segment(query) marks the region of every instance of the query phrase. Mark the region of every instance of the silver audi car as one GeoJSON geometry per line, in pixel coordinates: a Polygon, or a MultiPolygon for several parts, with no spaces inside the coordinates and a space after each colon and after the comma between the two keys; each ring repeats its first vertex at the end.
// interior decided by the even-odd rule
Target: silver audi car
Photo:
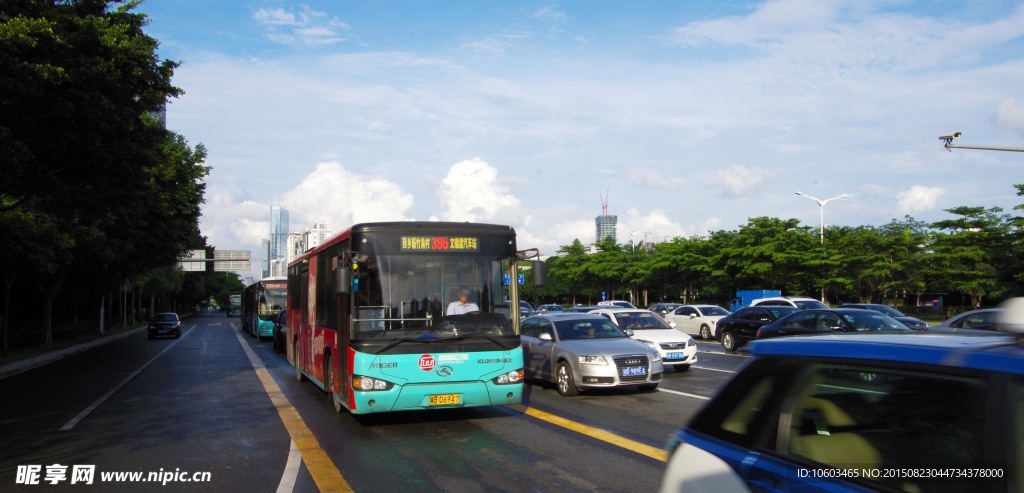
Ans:
{"type": "Polygon", "coordinates": [[[646,391],[655,391],[663,377],[663,361],[659,350],[650,344],[630,338],[630,334],[605,317],[584,313],[551,312],[528,317],[521,324],[521,332],[526,378],[556,383],[559,394],[566,396],[577,395],[581,390],[625,386],[634,386],[646,391]]]}

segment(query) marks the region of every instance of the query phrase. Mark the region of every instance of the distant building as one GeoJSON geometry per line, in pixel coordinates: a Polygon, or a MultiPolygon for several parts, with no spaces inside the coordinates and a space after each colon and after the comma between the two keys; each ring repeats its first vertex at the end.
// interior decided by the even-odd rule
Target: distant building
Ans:
{"type": "Polygon", "coordinates": [[[617,220],[617,216],[611,215],[603,215],[595,217],[595,243],[603,240],[609,237],[615,242],[617,238],[616,231],[617,220]]]}
{"type": "Polygon", "coordinates": [[[332,233],[327,227],[326,222],[326,218],[321,218],[308,230],[304,230],[298,233],[289,233],[286,242],[286,265],[300,256],[307,251],[317,247],[322,244],[330,237],[332,233]]]}

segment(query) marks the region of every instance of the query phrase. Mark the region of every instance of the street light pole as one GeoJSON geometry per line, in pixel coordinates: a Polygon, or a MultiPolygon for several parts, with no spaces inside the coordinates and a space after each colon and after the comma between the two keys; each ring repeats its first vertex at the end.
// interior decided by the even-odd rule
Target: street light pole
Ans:
{"type": "MultiPolygon", "coordinates": [[[[816,197],[805,194],[801,192],[797,191],[796,194],[814,201],[820,206],[820,243],[824,245],[824,217],[823,213],[825,204],[834,200],[848,198],[848,195],[844,193],[842,195],[826,199],[820,199],[816,197]]],[[[822,285],[821,292],[821,299],[822,303],[825,303],[825,290],[824,285],[822,285]]]]}
{"type": "Polygon", "coordinates": [[[820,240],[822,245],[824,242],[824,219],[823,212],[825,204],[834,200],[848,198],[848,194],[842,194],[842,195],[826,199],[822,199],[797,191],[796,194],[817,202],[820,207],[820,240]]]}

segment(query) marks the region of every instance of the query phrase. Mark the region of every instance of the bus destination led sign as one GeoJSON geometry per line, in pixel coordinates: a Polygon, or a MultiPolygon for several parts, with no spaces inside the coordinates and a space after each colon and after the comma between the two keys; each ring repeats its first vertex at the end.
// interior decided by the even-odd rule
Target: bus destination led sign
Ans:
{"type": "Polygon", "coordinates": [[[401,251],[458,251],[475,252],[479,251],[479,239],[475,237],[430,236],[401,236],[401,251]]]}

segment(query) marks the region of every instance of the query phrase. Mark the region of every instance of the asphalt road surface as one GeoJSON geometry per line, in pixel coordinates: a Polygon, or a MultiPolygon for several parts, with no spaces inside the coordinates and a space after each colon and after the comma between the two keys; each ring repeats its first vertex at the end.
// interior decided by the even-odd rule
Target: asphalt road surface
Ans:
{"type": "Polygon", "coordinates": [[[658,391],[607,390],[565,399],[551,385],[528,384],[523,405],[359,416],[335,413],[325,394],[309,382],[299,382],[284,356],[272,350],[270,341],[256,341],[239,330],[237,318],[227,318],[221,313],[197,313],[184,319],[182,338],[147,340],[144,331],[0,380],[0,491],[184,491],[305,492],[326,491],[567,492],[656,491],[665,466],[663,447],[667,436],[686,422],[747,358],[724,353],[716,342],[699,342],[700,362],[687,372],[668,372],[658,391]]]}

